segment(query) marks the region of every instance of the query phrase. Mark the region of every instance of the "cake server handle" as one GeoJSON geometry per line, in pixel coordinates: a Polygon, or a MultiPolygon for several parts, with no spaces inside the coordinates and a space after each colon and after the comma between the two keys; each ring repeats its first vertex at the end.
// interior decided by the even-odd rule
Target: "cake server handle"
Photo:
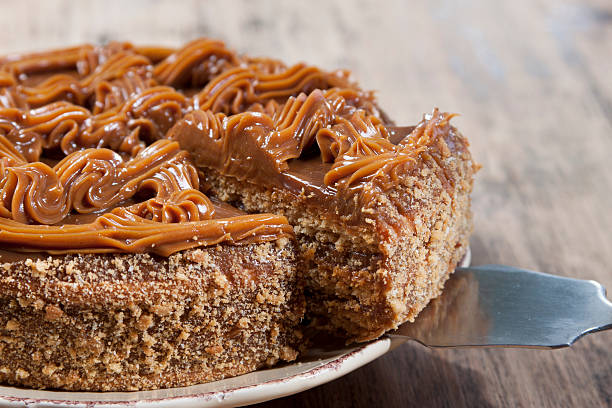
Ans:
{"type": "Polygon", "coordinates": [[[551,349],[569,347],[578,339],[587,334],[612,328],[612,303],[606,299],[604,287],[596,281],[574,279],[500,265],[486,265],[482,266],[458,268],[447,283],[442,295],[432,301],[413,323],[405,323],[395,331],[389,333],[390,337],[400,340],[413,339],[429,347],[518,347],[551,349]]]}

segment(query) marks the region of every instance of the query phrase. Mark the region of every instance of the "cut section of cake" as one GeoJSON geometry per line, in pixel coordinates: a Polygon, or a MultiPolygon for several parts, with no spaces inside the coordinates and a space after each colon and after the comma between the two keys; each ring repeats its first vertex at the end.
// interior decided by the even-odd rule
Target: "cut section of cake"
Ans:
{"type": "Polygon", "coordinates": [[[0,230],[0,382],[39,388],[117,391],[183,386],[225,378],[273,365],[280,360],[293,361],[302,342],[298,325],[304,314],[303,280],[298,272],[293,232],[285,217],[271,214],[247,214],[226,204],[209,200],[199,189],[197,171],[177,143],[162,138],[128,160],[108,149],[76,150],[51,167],[43,162],[28,162],[5,144],[4,172],[0,190],[2,197],[0,230]]]}

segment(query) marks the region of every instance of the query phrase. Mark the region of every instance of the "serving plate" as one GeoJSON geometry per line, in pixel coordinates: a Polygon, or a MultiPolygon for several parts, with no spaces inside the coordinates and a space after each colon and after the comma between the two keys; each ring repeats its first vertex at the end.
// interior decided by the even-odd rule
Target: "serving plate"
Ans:
{"type": "MultiPolygon", "coordinates": [[[[372,342],[345,347],[335,347],[313,348],[296,362],[269,369],[261,370],[240,376],[214,382],[186,387],[149,391],[127,392],[75,392],[36,390],[4,386],[0,386],[0,407],[23,407],[34,408],[67,407],[100,408],[126,405],[140,408],[241,406],[262,402],[294,394],[334,380],[370,362],[396,347],[406,340],[383,337],[372,342]]],[[[468,266],[470,262],[470,248],[462,261],[460,266],[468,266]]]]}

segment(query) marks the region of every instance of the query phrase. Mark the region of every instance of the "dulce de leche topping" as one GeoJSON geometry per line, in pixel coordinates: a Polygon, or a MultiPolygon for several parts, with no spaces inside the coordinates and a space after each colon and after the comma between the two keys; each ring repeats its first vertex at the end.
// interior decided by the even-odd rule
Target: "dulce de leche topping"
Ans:
{"type": "MultiPolygon", "coordinates": [[[[465,149],[465,142],[457,138],[456,130],[448,123],[455,114],[441,113],[436,109],[416,126],[402,128],[388,125],[368,95],[365,99],[361,91],[350,88],[340,89],[332,88],[327,90],[316,90],[287,98],[283,104],[268,104],[263,111],[247,111],[231,115],[213,110],[195,110],[189,113],[168,132],[167,138],[179,141],[180,145],[193,154],[197,166],[212,168],[223,174],[258,184],[279,186],[293,191],[297,194],[304,193],[318,195],[327,200],[358,192],[362,199],[370,200],[379,191],[388,189],[420,161],[435,160],[441,169],[445,168],[444,159],[450,156],[451,149],[465,149]]],[[[441,174],[449,186],[453,181],[441,174]]]]}
{"type": "MultiPolygon", "coordinates": [[[[249,109],[262,111],[278,105],[277,99],[292,86],[297,88],[325,86],[329,74],[298,65],[289,75],[279,62],[239,57],[219,42],[205,39],[196,41],[177,51],[154,47],[136,48],[126,43],[114,43],[103,47],[83,46],[50,52],[0,57],[0,245],[6,250],[57,253],[150,252],[165,256],[181,250],[223,242],[241,244],[273,240],[293,235],[285,217],[269,214],[249,215],[212,201],[200,191],[198,173],[189,156],[176,142],[165,139],[167,131],[190,111],[203,108],[226,113],[249,109]],[[245,67],[258,73],[254,77],[235,79],[245,67]],[[245,95],[237,95],[233,86],[244,86],[245,95]]],[[[334,81],[346,81],[345,77],[333,74],[334,81]]]]}
{"type": "Polygon", "coordinates": [[[18,250],[41,250],[49,252],[153,252],[164,255],[188,248],[222,242],[241,243],[275,239],[293,233],[284,216],[242,214],[213,202],[199,191],[198,173],[187,151],[198,166],[254,183],[276,186],[333,205],[349,201],[346,195],[357,192],[361,201],[373,199],[378,191],[388,189],[420,161],[438,162],[438,177],[449,186],[454,181],[445,176],[445,160],[451,150],[465,148],[449,121],[453,115],[435,111],[414,128],[394,128],[377,106],[373,93],[359,89],[347,71],[327,72],[302,63],[288,66],[276,60],[238,55],[219,41],[201,38],[177,50],[158,47],[135,47],[128,43],[112,43],[101,48],[88,45],[41,53],[0,57],[0,245],[18,250]]]}

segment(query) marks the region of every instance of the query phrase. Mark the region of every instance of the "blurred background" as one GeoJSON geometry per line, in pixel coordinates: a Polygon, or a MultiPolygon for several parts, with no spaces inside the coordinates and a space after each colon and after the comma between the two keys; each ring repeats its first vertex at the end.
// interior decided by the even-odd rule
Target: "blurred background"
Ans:
{"type": "MultiPolygon", "coordinates": [[[[377,90],[381,105],[398,124],[414,124],[434,107],[462,114],[453,123],[470,139],[474,156],[483,166],[477,177],[473,198],[475,229],[472,241],[473,264],[502,263],[556,274],[597,280],[612,289],[612,2],[604,0],[586,2],[555,0],[492,2],[484,0],[386,1],[172,1],[14,1],[0,0],[0,54],[60,47],[86,42],[103,43],[114,40],[178,46],[199,36],[217,37],[241,52],[276,57],[291,63],[303,61],[329,69],[349,68],[364,88],[377,90]]],[[[549,352],[518,350],[484,350],[432,351],[417,345],[406,345],[351,375],[311,391],[269,404],[307,406],[433,405],[438,406],[612,406],[612,334],[608,332],[586,338],[567,351],[549,352]]]]}

